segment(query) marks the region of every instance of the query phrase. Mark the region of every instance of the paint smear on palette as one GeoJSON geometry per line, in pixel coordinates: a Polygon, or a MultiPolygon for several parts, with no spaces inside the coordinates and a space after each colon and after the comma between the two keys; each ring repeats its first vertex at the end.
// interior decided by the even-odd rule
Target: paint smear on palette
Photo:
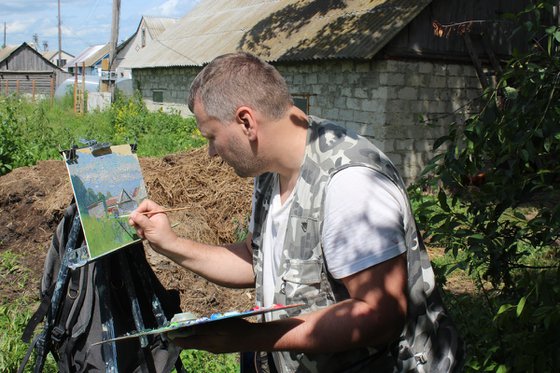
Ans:
{"type": "Polygon", "coordinates": [[[304,304],[283,305],[275,304],[267,307],[255,307],[250,310],[242,311],[232,311],[221,313],[215,313],[208,316],[199,317],[189,312],[176,314],[171,320],[168,325],[160,328],[146,330],[144,331],[130,333],[122,336],[94,343],[90,346],[93,346],[109,342],[125,340],[148,335],[159,334],[175,331],[197,325],[220,321],[233,318],[243,318],[273,312],[279,312],[304,306],[304,304]]]}

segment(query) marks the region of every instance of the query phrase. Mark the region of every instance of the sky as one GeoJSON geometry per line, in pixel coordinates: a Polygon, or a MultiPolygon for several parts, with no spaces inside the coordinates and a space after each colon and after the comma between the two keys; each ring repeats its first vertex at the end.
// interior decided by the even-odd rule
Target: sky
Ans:
{"type": "MultiPolygon", "coordinates": [[[[6,34],[6,45],[19,45],[24,42],[32,44],[34,40],[33,34],[37,34],[39,43],[38,50],[44,52],[44,42],[48,43],[48,50],[58,51],[58,0],[0,0],[0,28],[1,32],[0,47],[3,43],[6,34]],[[4,34],[4,23],[6,27],[6,33],[4,34]]],[[[61,10],[62,50],[75,56],[85,49],[90,46],[109,42],[111,37],[111,29],[113,0],[60,0],[61,10]]],[[[119,43],[125,40],[135,32],[142,16],[150,16],[182,18],[199,0],[121,0],[119,31],[118,39],[119,43]]]]}

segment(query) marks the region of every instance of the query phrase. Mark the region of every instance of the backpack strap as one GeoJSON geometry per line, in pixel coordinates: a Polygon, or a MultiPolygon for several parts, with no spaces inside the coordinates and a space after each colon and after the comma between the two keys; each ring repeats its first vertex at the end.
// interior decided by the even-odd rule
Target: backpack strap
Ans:
{"type": "Polygon", "coordinates": [[[58,273],[55,288],[51,300],[51,306],[45,321],[43,332],[40,334],[36,344],[37,357],[35,367],[35,372],[41,372],[44,366],[47,354],[52,346],[51,340],[53,327],[61,302],[63,298],[62,293],[67,284],[69,276],[69,269],[68,264],[70,255],[77,244],[78,238],[82,231],[80,219],[74,215],[72,218],[72,224],[58,273]]]}
{"type": "Polygon", "coordinates": [[[41,335],[37,335],[29,346],[25,355],[18,369],[17,373],[23,373],[26,366],[40,336],[41,335]]]}
{"type": "MultiPolygon", "coordinates": [[[[46,290],[42,292],[40,305],[32,316],[25,328],[22,335],[22,342],[29,343],[37,326],[46,316],[51,304],[51,299],[56,285],[56,281],[52,281],[46,290]]],[[[58,261],[64,253],[60,253],[60,247],[65,247],[66,243],[65,239],[68,235],[76,212],[76,206],[73,202],[69,207],[66,208],[62,221],[61,231],[57,229],[51,240],[51,249],[58,253],[58,261]]]]}
{"type": "Polygon", "coordinates": [[[57,317],[58,323],[53,327],[51,337],[52,341],[57,344],[61,342],[68,332],[69,333],[68,327],[74,324],[75,319],[77,318],[78,312],[72,313],[76,304],[81,304],[85,295],[85,291],[80,291],[81,286],[81,282],[86,279],[88,267],[84,266],[83,268],[76,270],[70,270],[70,279],[67,286],[66,293],[62,306],[57,317]]]}
{"type": "MultiPolygon", "coordinates": [[[[45,293],[42,298],[40,304],[38,308],[32,316],[25,328],[23,332],[21,340],[26,343],[29,343],[38,324],[43,320],[47,313],[51,303],[51,297],[55,287],[55,283],[53,283],[45,293]]],[[[35,342],[31,345],[34,346],[35,342]]]]}

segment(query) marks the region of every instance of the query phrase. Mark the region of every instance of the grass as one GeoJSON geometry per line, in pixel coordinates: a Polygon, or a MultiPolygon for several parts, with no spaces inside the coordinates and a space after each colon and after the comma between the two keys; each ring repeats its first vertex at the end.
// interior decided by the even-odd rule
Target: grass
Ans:
{"type": "MultiPolygon", "coordinates": [[[[0,304],[0,372],[16,372],[18,369],[28,349],[28,345],[21,340],[22,333],[38,304],[38,302],[26,291],[31,285],[29,280],[30,276],[29,269],[23,267],[19,265],[20,259],[20,255],[14,253],[9,250],[0,253],[0,281],[13,284],[14,290],[18,291],[23,295],[10,302],[4,301],[0,304]]],[[[47,361],[45,367],[44,372],[57,372],[54,360],[51,355],[47,361]]],[[[26,371],[32,371],[31,367],[34,365],[34,358],[32,355],[26,371]]]]}
{"type": "MultiPolygon", "coordinates": [[[[28,345],[20,340],[24,329],[38,305],[38,301],[34,297],[23,291],[30,286],[29,279],[29,270],[21,267],[18,263],[20,262],[20,256],[8,250],[0,253],[0,280],[5,281],[11,281],[13,276],[7,277],[16,273],[19,278],[15,284],[16,290],[21,290],[22,296],[10,302],[4,302],[0,304],[0,372],[12,373],[17,371],[28,349],[28,345]]],[[[181,359],[187,371],[192,372],[206,372],[227,373],[239,371],[238,354],[223,354],[217,355],[202,351],[185,350],[181,352],[181,359]]],[[[49,353],[43,372],[52,373],[59,371],[53,358],[49,353]]],[[[35,363],[35,359],[32,355],[26,367],[26,372],[31,372],[35,363]]],[[[36,334],[41,332],[43,324],[37,325],[36,334]]]]}
{"type": "Polygon", "coordinates": [[[238,354],[213,354],[208,352],[192,350],[182,350],[180,357],[187,372],[205,372],[228,373],[239,372],[239,361],[238,354]]]}

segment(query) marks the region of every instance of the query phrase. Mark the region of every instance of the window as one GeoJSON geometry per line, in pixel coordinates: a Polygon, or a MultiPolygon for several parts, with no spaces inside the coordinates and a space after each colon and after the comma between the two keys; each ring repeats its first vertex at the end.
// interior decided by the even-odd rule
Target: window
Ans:
{"type": "Polygon", "coordinates": [[[294,105],[304,112],[305,114],[309,114],[309,95],[305,94],[307,95],[293,95],[293,97],[294,105]]]}
{"type": "Polygon", "coordinates": [[[155,103],[163,103],[163,91],[161,90],[155,90],[153,91],[152,92],[152,101],[155,103]]]}
{"type": "Polygon", "coordinates": [[[142,48],[146,46],[146,29],[144,28],[142,28],[141,33],[141,46],[142,48]]]}

